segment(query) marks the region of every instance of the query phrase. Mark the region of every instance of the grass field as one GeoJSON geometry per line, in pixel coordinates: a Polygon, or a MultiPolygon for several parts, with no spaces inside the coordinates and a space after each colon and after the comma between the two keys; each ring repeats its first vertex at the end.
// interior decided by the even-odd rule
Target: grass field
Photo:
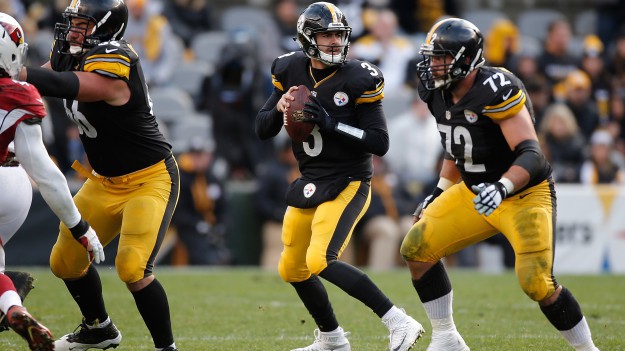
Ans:
{"type": "MultiPolygon", "coordinates": [[[[314,323],[290,286],[282,282],[276,273],[249,268],[235,269],[161,269],[156,273],[168,293],[176,342],[181,351],[260,351],[287,350],[309,344],[313,338],[314,323]]],[[[454,307],[456,324],[470,347],[474,351],[571,350],[556,330],[549,324],[535,304],[523,295],[512,273],[489,275],[470,271],[450,270],[455,296],[454,307]]],[[[558,281],[572,290],[582,306],[591,327],[596,344],[603,351],[625,351],[625,276],[600,275],[596,276],[559,276],[558,281]]],[[[57,337],[74,330],[81,320],[78,309],[60,280],[56,279],[47,268],[24,268],[36,276],[35,287],[26,301],[29,311],[47,325],[57,337]]],[[[134,304],[133,298],[118,279],[113,267],[101,267],[100,271],[109,313],[123,334],[122,344],[115,350],[154,350],[149,334],[134,304]]],[[[344,329],[351,332],[350,340],[354,351],[387,350],[387,331],[374,314],[361,304],[326,282],[339,321],[344,329]]],[[[386,273],[370,273],[371,277],[394,302],[423,323],[428,332],[413,350],[425,350],[430,340],[429,324],[405,269],[386,273]]],[[[0,350],[29,350],[14,332],[2,332],[0,336],[0,350]]]]}

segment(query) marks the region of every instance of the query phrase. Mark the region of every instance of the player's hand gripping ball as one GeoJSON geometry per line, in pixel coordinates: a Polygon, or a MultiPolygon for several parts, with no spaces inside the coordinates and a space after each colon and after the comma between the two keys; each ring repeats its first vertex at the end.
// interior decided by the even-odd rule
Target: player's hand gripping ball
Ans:
{"type": "Polygon", "coordinates": [[[292,90],[291,95],[296,99],[290,101],[290,105],[284,114],[284,126],[291,139],[296,142],[304,142],[308,137],[312,131],[316,123],[306,122],[305,120],[303,111],[305,103],[309,101],[310,90],[305,85],[299,85],[297,90],[292,90]]]}

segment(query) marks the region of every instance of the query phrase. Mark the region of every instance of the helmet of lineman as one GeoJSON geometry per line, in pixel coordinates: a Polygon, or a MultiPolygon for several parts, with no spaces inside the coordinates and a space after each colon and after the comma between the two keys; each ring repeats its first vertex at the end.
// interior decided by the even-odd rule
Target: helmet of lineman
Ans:
{"type": "Polygon", "coordinates": [[[75,55],[79,55],[83,54],[88,50],[103,42],[120,40],[122,38],[127,26],[128,18],[128,10],[126,5],[123,0],[72,0],[63,13],[64,22],[55,24],[55,40],[59,42],[60,53],[65,53],[75,55]],[[72,19],[82,19],[87,21],[86,26],[78,26],[72,25],[72,19]],[[84,40],[78,41],[71,39],[70,33],[78,33],[84,40]]]}
{"type": "Polygon", "coordinates": [[[447,18],[434,24],[420,48],[420,52],[423,56],[423,60],[417,64],[418,76],[424,87],[429,90],[442,89],[448,89],[455,82],[463,78],[476,69],[484,64],[485,60],[483,56],[483,37],[479,29],[469,21],[457,18],[447,18]]]}
{"type": "Polygon", "coordinates": [[[349,39],[351,30],[344,15],[340,9],[333,4],[326,2],[317,2],[308,6],[300,16],[297,23],[297,36],[295,39],[307,57],[318,60],[328,65],[335,65],[343,63],[346,59],[349,46],[349,39]],[[340,44],[340,52],[336,54],[327,53],[322,50],[316,42],[316,33],[335,31],[342,32],[342,40],[340,44]]]}
{"type": "Polygon", "coordinates": [[[5,13],[0,13],[0,68],[4,70],[12,79],[17,79],[25,61],[28,45],[25,43],[24,38],[23,31],[19,23],[11,16],[5,13]]]}

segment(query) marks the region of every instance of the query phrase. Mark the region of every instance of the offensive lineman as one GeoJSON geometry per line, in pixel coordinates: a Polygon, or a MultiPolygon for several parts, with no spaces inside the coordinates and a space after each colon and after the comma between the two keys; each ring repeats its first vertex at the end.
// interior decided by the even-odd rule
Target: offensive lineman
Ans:
{"type": "Polygon", "coordinates": [[[452,286],[440,259],[500,232],[509,240],[516,254],[515,272],[522,289],[532,300],[536,301],[549,321],[577,351],[598,351],[592,340],[590,330],[579,305],[569,290],[558,284],[553,276],[554,238],[556,195],[550,167],[539,146],[533,123],[533,109],[522,82],[506,69],[483,66],[483,38],[478,28],[466,20],[451,18],[440,21],[433,26],[420,50],[425,59],[417,65],[421,84],[418,91],[437,121],[445,156],[437,188],[415,210],[415,224],[404,239],[400,250],[410,269],[413,284],[423,304],[432,326],[432,340],[426,351],[469,351],[468,347],[456,328],[452,315],[452,286]]]}
{"type": "MultiPolygon", "coordinates": [[[[76,205],[95,228],[101,241],[106,245],[119,235],[119,242],[115,263],[119,278],[125,283],[150,334],[156,351],[177,351],[173,335],[167,294],[153,272],[155,258],[171,220],[179,194],[179,173],[170,145],[159,131],[137,53],[122,39],[128,20],[128,9],[123,0],[72,0],[63,14],[64,22],[55,25],[55,38],[50,61],[41,67],[29,67],[22,71],[21,78],[36,86],[42,95],[63,98],[67,114],[78,125],[81,140],[94,172],[90,172],[77,161],[72,167],[87,179],[74,198],[76,205]]],[[[98,349],[105,349],[118,346],[123,338],[109,316],[104,303],[100,278],[96,269],[80,253],[67,228],[63,224],[50,258],[51,269],[55,275],[63,280],[68,290],[80,309],[83,319],[76,331],[63,336],[55,342],[55,351],[98,349]]]]}
{"type": "Polygon", "coordinates": [[[349,242],[354,227],[368,208],[371,196],[372,154],[381,156],[387,152],[389,145],[386,123],[382,108],[384,80],[380,70],[370,63],[354,60],[346,61],[351,29],[340,9],[330,3],[319,2],[309,5],[299,18],[297,26],[297,41],[304,52],[293,52],[277,57],[272,66],[272,79],[275,90],[256,117],[256,133],[262,140],[274,137],[280,132],[283,122],[283,114],[293,99],[291,93],[300,85],[306,85],[311,91],[312,103],[307,103],[304,110],[309,123],[317,123],[307,141],[291,143],[302,176],[291,184],[287,197],[288,208],[284,217],[282,236],[283,248],[278,269],[283,280],[291,284],[318,326],[313,344],[293,351],[350,351],[350,345],[346,334],[336,319],[326,291],[318,276],[332,283],[373,310],[390,331],[390,351],[404,351],[409,349],[424,332],[420,324],[394,305],[366,275],[356,268],[338,259],[349,242]]]}
{"type": "Polygon", "coordinates": [[[5,252],[4,247],[25,221],[32,201],[32,189],[29,176],[33,179],[47,204],[62,222],[69,228],[74,240],[78,241],[83,259],[99,263],[105,259],[103,249],[95,232],[81,216],[73,201],[64,176],[49,156],[42,139],[41,123],[46,114],[42,99],[35,87],[29,84],[16,81],[25,59],[27,48],[21,27],[14,18],[4,13],[0,13],[0,204],[0,286],[0,321],[6,318],[9,326],[27,341],[31,350],[50,351],[54,349],[53,337],[50,331],[31,316],[22,305],[22,300],[11,278],[5,272],[5,252]],[[85,248],[89,254],[84,256],[85,248]]]}

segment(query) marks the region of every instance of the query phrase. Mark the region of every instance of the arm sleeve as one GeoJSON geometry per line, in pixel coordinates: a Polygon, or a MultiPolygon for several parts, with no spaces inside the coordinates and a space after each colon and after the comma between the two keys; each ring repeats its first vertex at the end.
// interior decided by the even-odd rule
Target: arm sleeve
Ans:
{"type": "Polygon", "coordinates": [[[372,103],[366,103],[357,105],[356,110],[359,122],[359,127],[365,131],[365,136],[362,140],[358,141],[352,138],[350,140],[357,143],[361,143],[361,147],[366,151],[379,156],[383,156],[389,150],[389,137],[383,109],[380,100],[372,103]]]}
{"type": "Polygon", "coordinates": [[[74,203],[65,178],[64,176],[48,155],[47,151],[43,143],[41,128],[39,124],[31,124],[21,123],[17,126],[14,140],[16,156],[26,171],[37,185],[45,201],[60,220],[70,229],[79,223],[81,216],[74,203]]]}
{"type": "Polygon", "coordinates": [[[255,130],[258,137],[263,140],[273,137],[279,133],[283,124],[283,114],[276,109],[276,106],[281,97],[281,93],[277,90],[275,88],[272,94],[258,113],[255,122],[255,130]]]}

